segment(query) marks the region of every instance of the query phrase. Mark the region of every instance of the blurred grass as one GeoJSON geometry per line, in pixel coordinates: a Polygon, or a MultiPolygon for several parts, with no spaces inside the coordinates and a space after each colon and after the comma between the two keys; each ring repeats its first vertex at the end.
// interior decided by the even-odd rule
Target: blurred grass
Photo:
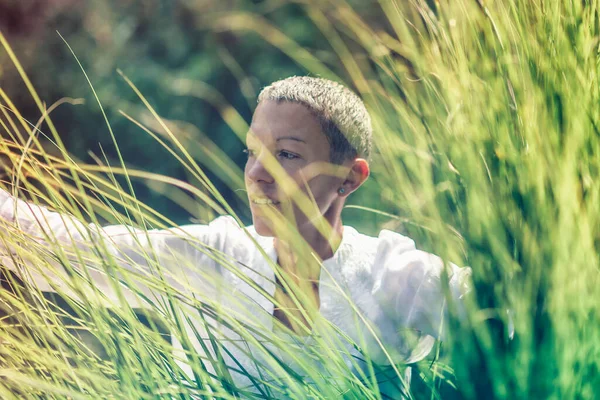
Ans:
{"type": "MultiPolygon", "coordinates": [[[[368,6],[337,1],[295,3],[304,16],[289,26],[277,13],[289,13],[281,2],[241,3],[236,12],[194,13],[195,24],[211,32],[248,43],[264,43],[265,54],[281,54],[301,67],[282,67],[281,71],[300,71],[340,79],[360,93],[372,114],[376,136],[372,178],[353,198],[344,215],[346,223],[370,234],[385,226],[415,238],[419,247],[473,268],[476,302],[464,325],[452,321],[451,340],[441,346],[441,360],[419,364],[412,395],[417,398],[457,397],[479,399],[594,398],[600,383],[599,249],[600,245],[600,152],[598,67],[599,31],[597,1],[523,1],[382,1],[368,6]],[[511,313],[515,334],[511,339],[507,309],[511,313]],[[318,48],[309,38],[320,37],[318,48]]],[[[21,311],[27,331],[7,329],[1,338],[11,346],[2,346],[5,382],[0,383],[1,397],[33,396],[35,389],[61,397],[149,398],[164,393],[180,393],[183,398],[210,393],[229,398],[237,393],[221,360],[196,360],[194,383],[186,382],[170,346],[140,324],[132,310],[118,311],[120,322],[90,301],[78,300],[77,308],[106,351],[105,361],[88,354],[49,309],[38,316],[26,303],[49,308],[38,288],[28,287],[35,300],[16,295],[10,304],[21,311]]],[[[89,221],[96,218],[144,227],[167,227],[175,221],[148,208],[114,176],[126,173],[133,179],[169,193],[176,180],[136,170],[125,155],[124,165],[114,169],[104,157],[95,158],[102,167],[74,164],[56,140],[60,152],[34,142],[24,146],[30,135],[17,115],[3,107],[3,137],[11,131],[18,146],[3,149],[19,168],[6,172],[37,198],[89,221]],[[123,208],[107,206],[106,200],[123,208]]],[[[220,152],[196,129],[176,118],[162,119],[140,100],[129,96],[123,115],[146,128],[147,141],[164,140],[160,145],[187,172],[181,176],[197,188],[179,182],[175,202],[200,206],[182,206],[193,218],[205,221],[229,208],[234,196],[220,197],[221,190],[203,176],[204,169],[217,169],[221,181],[239,186],[241,173],[231,152],[220,152]],[[201,137],[203,146],[192,146],[201,137]]],[[[197,96],[207,99],[225,122],[222,128],[241,136],[256,87],[249,83],[269,61],[268,57],[247,69],[236,53],[225,56],[245,94],[243,106],[219,95],[221,86],[180,80],[162,69],[171,96],[197,96]]],[[[214,305],[207,298],[198,303],[151,279],[153,285],[169,299],[166,303],[146,301],[181,342],[192,340],[182,326],[183,311],[196,310],[210,314],[214,305]]],[[[260,363],[276,364],[289,390],[286,396],[334,398],[337,388],[319,377],[312,388],[268,354],[260,363]]],[[[379,398],[370,381],[349,378],[337,359],[325,350],[331,370],[350,381],[347,398],[379,398]]],[[[250,341],[252,328],[230,316],[227,322],[250,341]]],[[[23,257],[44,262],[38,247],[23,248],[23,257]]],[[[13,233],[2,235],[3,241],[31,243],[13,233]]],[[[265,398],[275,389],[257,384],[265,398]]],[[[104,268],[120,268],[110,262],[104,268]]]]}

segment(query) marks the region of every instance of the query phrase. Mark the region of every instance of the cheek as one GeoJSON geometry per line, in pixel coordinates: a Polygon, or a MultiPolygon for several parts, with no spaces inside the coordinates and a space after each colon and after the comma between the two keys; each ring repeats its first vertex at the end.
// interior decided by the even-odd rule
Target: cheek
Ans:
{"type": "Polygon", "coordinates": [[[335,178],[328,177],[322,180],[319,184],[319,196],[321,201],[330,203],[331,202],[338,197],[337,192],[341,183],[335,178]]]}
{"type": "Polygon", "coordinates": [[[310,190],[309,198],[313,197],[320,211],[325,212],[337,197],[337,191],[340,185],[340,183],[338,179],[327,176],[319,176],[311,180],[308,185],[308,190],[305,184],[301,190],[304,194],[310,190]]]}

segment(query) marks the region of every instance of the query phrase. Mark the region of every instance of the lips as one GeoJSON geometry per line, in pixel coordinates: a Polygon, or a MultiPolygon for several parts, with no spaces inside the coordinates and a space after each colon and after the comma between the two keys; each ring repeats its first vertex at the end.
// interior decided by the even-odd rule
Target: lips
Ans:
{"type": "Polygon", "coordinates": [[[257,205],[271,205],[275,206],[279,204],[280,204],[280,202],[265,196],[252,196],[252,194],[249,198],[251,203],[257,205]]]}
{"type": "Polygon", "coordinates": [[[264,205],[273,205],[280,204],[277,202],[272,201],[274,200],[263,198],[256,198],[251,200],[253,204],[264,205]]]}

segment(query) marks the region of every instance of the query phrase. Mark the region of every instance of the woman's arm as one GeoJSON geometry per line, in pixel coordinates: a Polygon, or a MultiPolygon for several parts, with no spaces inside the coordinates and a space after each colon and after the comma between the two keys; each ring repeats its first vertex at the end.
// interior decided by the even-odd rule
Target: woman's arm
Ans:
{"type": "MultiPolygon", "coordinates": [[[[16,254],[22,259],[34,252],[38,254],[47,253],[48,258],[56,260],[57,254],[70,260],[70,265],[75,266],[82,264],[101,266],[94,268],[91,274],[94,281],[104,288],[108,288],[107,280],[106,265],[116,265],[121,271],[126,270],[149,277],[162,276],[170,284],[182,289],[193,286],[198,280],[206,280],[206,273],[219,271],[216,264],[207,254],[212,254],[212,249],[222,249],[227,231],[236,225],[232,218],[219,218],[208,225],[193,225],[165,230],[144,230],[125,225],[116,225],[104,227],[94,224],[86,224],[71,215],[51,211],[44,207],[17,199],[5,191],[0,189],[0,223],[6,227],[0,230],[0,249],[4,248],[4,260],[6,264],[9,256],[16,254]],[[38,251],[31,246],[38,246],[38,251]]],[[[56,281],[65,278],[46,267],[36,275],[34,280],[47,289],[47,278],[56,281]],[[45,275],[44,280],[39,275],[45,275]]],[[[35,262],[35,269],[39,269],[43,262],[35,262]]]]}
{"type": "Polygon", "coordinates": [[[0,219],[9,227],[13,227],[26,234],[34,238],[48,242],[56,242],[64,245],[78,242],[82,244],[85,243],[84,234],[86,231],[86,226],[71,215],[62,214],[50,211],[44,207],[26,202],[18,199],[5,190],[0,189],[0,219]]]}

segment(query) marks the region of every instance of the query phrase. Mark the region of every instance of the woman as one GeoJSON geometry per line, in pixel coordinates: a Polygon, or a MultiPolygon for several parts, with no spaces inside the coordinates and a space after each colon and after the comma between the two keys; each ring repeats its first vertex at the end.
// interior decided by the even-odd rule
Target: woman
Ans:
{"type": "MultiPolygon", "coordinates": [[[[323,326],[333,326],[346,340],[331,345],[344,348],[343,358],[356,371],[364,367],[353,364],[359,354],[366,354],[375,363],[388,364],[392,361],[416,361],[426,356],[441,333],[445,309],[445,298],[441,283],[445,264],[438,258],[417,249],[411,239],[389,231],[382,231],[377,238],[365,236],[342,224],[341,212],[347,197],[361,186],[369,175],[368,159],[371,146],[371,121],[365,106],[357,96],[342,85],[320,78],[292,77],[272,84],[261,92],[247,137],[247,163],[245,169],[245,182],[254,225],[243,229],[230,217],[220,217],[208,225],[193,225],[165,231],[139,231],[127,226],[85,227],[74,219],[17,201],[3,191],[0,196],[0,214],[5,221],[15,222],[20,229],[49,241],[56,239],[66,247],[75,242],[74,251],[99,242],[122,263],[135,270],[141,265],[148,276],[158,266],[168,271],[170,284],[183,293],[200,293],[262,329],[301,339],[304,347],[323,326]]],[[[451,295],[456,301],[464,294],[469,270],[450,265],[447,269],[451,295]]],[[[225,356],[228,367],[249,355],[232,347],[225,356]]],[[[92,278],[108,294],[112,289],[100,272],[92,278]]],[[[237,385],[250,384],[246,375],[233,373],[237,385]]],[[[237,337],[232,327],[222,327],[223,338],[237,337]]],[[[245,372],[253,367],[249,362],[243,363],[245,372]]],[[[131,302],[140,301],[136,296],[128,295],[131,302]]],[[[194,346],[201,350],[201,343],[195,341],[194,346]]]]}

